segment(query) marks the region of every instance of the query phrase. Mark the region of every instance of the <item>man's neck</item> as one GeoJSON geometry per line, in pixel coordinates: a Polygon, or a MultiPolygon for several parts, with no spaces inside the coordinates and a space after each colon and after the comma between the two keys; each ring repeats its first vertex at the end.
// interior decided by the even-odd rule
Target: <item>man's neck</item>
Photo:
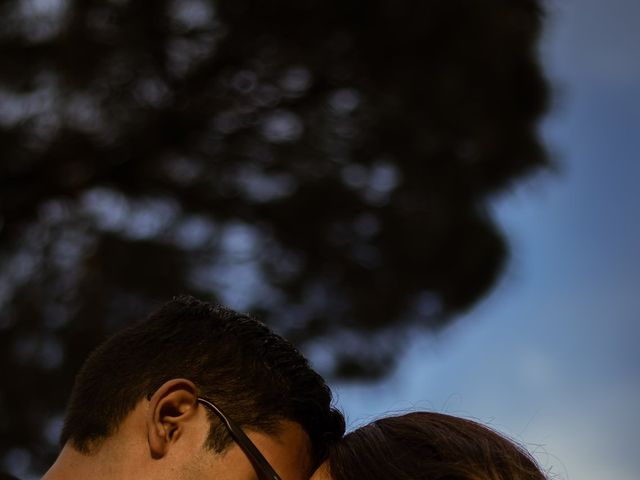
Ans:
{"type": "Polygon", "coordinates": [[[45,474],[42,480],[66,480],[86,478],[90,478],[93,480],[116,480],[136,477],[131,475],[137,470],[137,465],[132,465],[127,460],[131,456],[123,454],[119,455],[110,448],[101,448],[97,453],[87,454],[81,452],[67,444],[63,448],[56,461],[45,474]]]}
{"type": "Polygon", "coordinates": [[[147,478],[145,470],[145,459],[149,456],[149,452],[145,448],[145,442],[146,436],[143,422],[145,405],[141,402],[128,417],[124,420],[115,433],[91,446],[90,453],[83,452],[74,447],[71,441],[65,444],[56,461],[41,480],[63,480],[80,479],[103,480],[126,480],[134,478],[139,479],[147,478]]]}

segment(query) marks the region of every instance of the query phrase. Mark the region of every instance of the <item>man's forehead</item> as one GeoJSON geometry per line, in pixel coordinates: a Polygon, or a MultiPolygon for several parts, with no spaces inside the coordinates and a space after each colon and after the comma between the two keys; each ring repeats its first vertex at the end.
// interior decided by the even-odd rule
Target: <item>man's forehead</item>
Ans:
{"type": "MultiPolygon", "coordinates": [[[[307,434],[299,423],[288,420],[281,420],[275,427],[268,432],[246,429],[245,433],[264,457],[283,480],[308,480],[314,468],[311,441],[307,434]]],[[[240,453],[236,447],[227,452],[233,457],[240,453]]]]}
{"type": "Polygon", "coordinates": [[[247,432],[247,434],[267,460],[283,479],[308,479],[313,468],[311,440],[299,423],[288,420],[282,420],[273,434],[258,432],[247,432]]]}
{"type": "Polygon", "coordinates": [[[321,464],[311,477],[310,480],[331,480],[330,472],[329,467],[327,462],[325,460],[325,462],[321,464]]]}

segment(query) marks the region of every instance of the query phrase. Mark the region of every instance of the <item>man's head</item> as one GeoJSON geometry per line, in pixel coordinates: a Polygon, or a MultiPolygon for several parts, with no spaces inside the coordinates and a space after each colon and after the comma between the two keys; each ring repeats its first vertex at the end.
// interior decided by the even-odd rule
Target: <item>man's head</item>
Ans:
{"type": "MultiPolygon", "coordinates": [[[[323,457],[327,444],[343,434],[345,420],[330,406],[331,394],[321,377],[310,368],[307,362],[293,346],[251,317],[188,297],[180,297],[166,304],[143,322],[123,330],[101,345],[88,359],[77,377],[70,401],[61,440],[81,454],[91,456],[120,435],[128,435],[126,442],[147,438],[151,457],[164,458],[170,448],[173,456],[187,446],[186,439],[177,447],[179,439],[198,438],[196,431],[205,427],[201,456],[239,456],[226,427],[197,400],[201,396],[213,402],[260,446],[274,451],[272,457],[282,456],[280,463],[295,468],[304,464],[310,470],[323,457]],[[299,459],[293,464],[287,456],[299,459]],[[285,445],[287,440],[296,444],[285,445]]],[[[185,455],[196,454],[190,446],[185,455]]]]}

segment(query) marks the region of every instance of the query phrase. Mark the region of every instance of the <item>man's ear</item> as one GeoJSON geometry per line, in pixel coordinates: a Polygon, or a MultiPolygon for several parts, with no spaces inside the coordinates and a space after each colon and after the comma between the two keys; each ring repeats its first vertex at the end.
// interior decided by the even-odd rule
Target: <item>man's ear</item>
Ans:
{"type": "Polygon", "coordinates": [[[186,422],[197,412],[197,389],[193,382],[186,379],[173,379],[166,382],[155,391],[150,398],[146,418],[148,442],[152,458],[161,458],[167,453],[171,445],[183,434],[186,422]]]}

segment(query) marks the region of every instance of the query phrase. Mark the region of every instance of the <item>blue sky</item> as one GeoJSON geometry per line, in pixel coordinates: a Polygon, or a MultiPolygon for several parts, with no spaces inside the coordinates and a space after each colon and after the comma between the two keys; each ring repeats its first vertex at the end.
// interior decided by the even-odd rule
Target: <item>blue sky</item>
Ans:
{"type": "Polygon", "coordinates": [[[508,236],[512,250],[511,263],[493,294],[448,329],[434,337],[416,333],[394,374],[380,385],[334,385],[339,405],[346,411],[351,428],[385,414],[417,409],[432,409],[484,421],[528,446],[555,478],[590,480],[637,480],[640,476],[637,440],[640,427],[640,295],[640,195],[637,190],[640,179],[640,55],[635,51],[640,43],[640,1],[557,0],[548,3],[550,16],[541,50],[546,70],[556,90],[553,108],[541,131],[561,167],[557,174],[541,176],[494,201],[495,213],[508,236]]]}

